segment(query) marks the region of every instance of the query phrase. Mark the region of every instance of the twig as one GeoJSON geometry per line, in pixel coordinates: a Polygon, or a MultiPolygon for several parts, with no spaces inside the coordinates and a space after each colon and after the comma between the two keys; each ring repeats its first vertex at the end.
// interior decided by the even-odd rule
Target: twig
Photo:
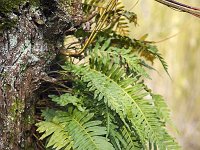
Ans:
{"type": "Polygon", "coordinates": [[[195,7],[191,6],[178,2],[174,0],[154,0],[169,7],[173,8],[177,10],[191,14],[199,18],[200,18],[200,8],[195,7]]]}

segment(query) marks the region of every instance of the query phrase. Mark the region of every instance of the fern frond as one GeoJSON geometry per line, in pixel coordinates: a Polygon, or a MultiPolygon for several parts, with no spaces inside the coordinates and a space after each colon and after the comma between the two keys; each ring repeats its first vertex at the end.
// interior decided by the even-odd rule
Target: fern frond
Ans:
{"type": "Polygon", "coordinates": [[[170,78],[170,75],[168,71],[168,66],[164,59],[158,51],[157,47],[154,45],[150,45],[149,43],[149,45],[143,48],[141,47],[139,50],[139,51],[141,54],[142,57],[143,55],[146,59],[151,61],[152,63],[154,59],[157,58],[161,63],[165,71],[168,75],[170,78]]]}
{"type": "Polygon", "coordinates": [[[49,95],[49,96],[54,103],[55,101],[58,105],[63,106],[67,106],[69,104],[73,104],[73,106],[76,106],[80,111],[84,111],[84,109],[81,105],[82,101],[81,103],[81,99],[77,98],[78,97],[73,96],[69,93],[64,93],[66,94],[63,94],[59,96],[53,95],[49,95]]]}
{"type": "Polygon", "coordinates": [[[65,126],[67,125],[59,123],[58,120],[54,119],[55,115],[56,117],[56,112],[52,110],[47,109],[46,111],[43,111],[43,115],[45,116],[46,120],[38,123],[35,125],[39,128],[36,130],[40,133],[44,133],[43,134],[40,138],[41,140],[45,138],[50,136],[50,138],[46,146],[48,149],[48,147],[52,147],[58,150],[62,148],[64,148],[66,150],[70,150],[72,148],[73,142],[69,134],[65,129],[65,126]],[[51,118],[52,119],[47,119],[47,118],[51,118]]]}
{"type": "MultiPolygon", "coordinates": [[[[125,150],[140,149],[140,150],[142,149],[142,145],[139,139],[137,134],[136,134],[133,129],[132,131],[123,125],[123,123],[117,114],[113,111],[108,108],[107,104],[97,106],[101,108],[97,108],[98,110],[98,114],[102,114],[103,118],[103,124],[105,124],[107,128],[107,133],[106,137],[110,139],[110,141],[116,150],[122,150],[127,149],[125,150]],[[127,129],[124,129],[125,128],[127,129]]],[[[127,123],[127,126],[131,126],[130,124],[128,125],[127,123]]]]}
{"type": "Polygon", "coordinates": [[[112,42],[111,41],[111,45],[108,46],[114,47],[118,47],[122,49],[123,48],[127,50],[132,49],[132,54],[136,53],[135,54],[135,56],[139,56],[137,57],[141,60],[140,63],[141,65],[147,68],[155,70],[154,68],[147,64],[147,61],[151,62],[153,65],[154,60],[157,59],[159,60],[163,67],[166,73],[170,76],[168,70],[168,66],[167,64],[160,53],[158,51],[157,47],[154,45],[145,41],[139,41],[135,39],[129,38],[131,37],[122,36],[113,32],[111,33],[113,34],[101,33],[101,31],[98,35],[98,37],[105,37],[97,39],[97,44],[100,48],[100,45],[104,43],[106,38],[108,39],[110,38],[112,42]],[[140,58],[144,57],[145,61],[140,59],[140,58]]]}
{"type": "Polygon", "coordinates": [[[93,116],[93,114],[89,114],[86,112],[82,113],[75,110],[72,115],[71,118],[71,120],[68,126],[70,135],[71,135],[74,140],[74,149],[78,148],[92,150],[103,150],[107,149],[109,150],[113,150],[113,148],[111,144],[107,141],[105,137],[101,136],[106,134],[106,128],[104,127],[100,127],[101,121],[89,121],[93,116]]]}
{"type": "Polygon", "coordinates": [[[116,24],[116,27],[112,30],[119,34],[123,36],[127,36],[128,35],[130,31],[129,30],[129,24],[126,19],[126,18],[122,16],[122,17],[119,18],[116,24]]]}
{"type": "Polygon", "coordinates": [[[117,150],[122,150],[123,149],[123,145],[127,144],[126,143],[123,137],[122,138],[122,134],[120,134],[118,127],[118,126],[112,123],[110,129],[110,134],[109,139],[110,137],[111,142],[115,148],[117,150]]]}
{"type": "Polygon", "coordinates": [[[97,60],[99,57],[104,58],[104,61],[109,60],[112,62],[113,62],[122,66],[126,70],[130,70],[131,73],[135,73],[136,75],[140,75],[144,77],[150,78],[149,76],[143,67],[143,61],[133,52],[131,48],[127,49],[123,48],[113,47],[111,44],[111,39],[107,39],[109,40],[106,40],[102,46],[101,46],[97,43],[94,48],[91,52],[92,57],[95,57],[97,60]]]}
{"type": "Polygon", "coordinates": [[[144,99],[144,97],[149,94],[143,91],[143,85],[135,82],[136,79],[126,78],[123,69],[118,68],[118,65],[115,65],[110,62],[103,63],[103,60],[92,60],[91,58],[90,64],[90,68],[86,67],[82,67],[73,65],[71,69],[76,75],[80,76],[82,81],[86,82],[89,90],[94,92],[94,98],[97,98],[99,100],[104,100],[105,103],[120,116],[120,119],[126,124],[125,119],[128,119],[134,127],[136,131],[144,145],[145,141],[150,141],[157,144],[160,149],[170,149],[177,148],[177,144],[167,133],[164,128],[162,123],[158,119],[155,107],[151,103],[151,102],[144,99]]]}
{"type": "Polygon", "coordinates": [[[155,46],[151,46],[153,45],[149,46],[148,50],[157,57],[160,61],[164,69],[169,76],[170,76],[168,70],[168,66],[164,59],[158,51],[157,47],[155,46]]]}
{"type": "Polygon", "coordinates": [[[112,123],[110,129],[110,136],[111,142],[115,147],[116,150],[140,150],[144,149],[143,145],[140,143],[139,139],[135,138],[138,137],[132,133],[134,132],[129,130],[124,126],[120,127],[112,123]]]}
{"type": "Polygon", "coordinates": [[[143,149],[142,145],[141,144],[137,138],[136,139],[136,135],[132,135],[134,134],[130,131],[129,132],[125,126],[122,126],[120,131],[121,131],[122,136],[125,142],[123,146],[125,148],[123,149],[129,150],[133,150],[134,148],[134,150],[138,149],[139,150],[143,149]]]}
{"type": "Polygon", "coordinates": [[[113,31],[123,36],[128,36],[129,32],[129,23],[128,19],[122,14],[126,14],[124,13],[124,9],[125,11],[124,6],[121,1],[118,1],[116,7],[115,11],[118,16],[116,16],[115,21],[112,22],[113,26],[113,31]]]}
{"type": "MultiPolygon", "coordinates": [[[[98,150],[114,150],[113,146],[109,142],[104,135],[106,135],[107,132],[105,127],[98,126],[101,124],[101,121],[91,121],[91,118],[92,120],[94,114],[90,113],[86,112],[88,111],[81,112],[75,109],[74,110],[70,109],[69,108],[68,112],[60,111],[54,111],[54,116],[52,120],[40,122],[41,123],[36,124],[39,128],[36,130],[40,132],[46,132],[42,135],[42,139],[50,135],[51,135],[51,137],[47,145],[47,147],[53,146],[53,147],[58,149],[63,148],[68,149],[72,148],[73,149],[77,149],[98,150]]],[[[49,114],[50,115],[47,111],[44,111],[44,114],[47,118],[49,114]]]]}
{"type": "Polygon", "coordinates": [[[154,101],[155,106],[157,110],[157,113],[161,120],[163,120],[163,122],[167,122],[171,123],[170,114],[170,112],[166,103],[161,95],[152,94],[152,98],[154,101]]]}

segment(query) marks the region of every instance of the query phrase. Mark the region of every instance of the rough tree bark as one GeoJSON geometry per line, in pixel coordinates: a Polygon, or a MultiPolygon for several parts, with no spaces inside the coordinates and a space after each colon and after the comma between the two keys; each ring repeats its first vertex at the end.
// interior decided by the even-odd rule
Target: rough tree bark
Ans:
{"type": "MultiPolygon", "coordinates": [[[[35,111],[35,104],[37,97],[37,93],[33,92],[40,86],[42,80],[52,80],[47,75],[48,66],[55,57],[55,56],[58,51],[57,45],[64,35],[63,32],[69,29],[73,26],[73,19],[68,15],[60,9],[57,3],[53,0],[46,1],[41,1],[42,9],[39,9],[35,7],[30,7],[30,5],[26,4],[20,7],[17,13],[10,12],[8,16],[5,16],[0,13],[0,18],[1,20],[6,17],[18,19],[16,25],[10,29],[1,31],[0,40],[0,150],[9,149],[7,150],[37,149],[34,145],[34,143],[31,132],[31,128],[35,121],[34,115],[35,111]],[[62,16],[65,16],[64,20],[62,16]]],[[[76,23],[77,18],[75,18],[76,23]]]]}
{"type": "Polygon", "coordinates": [[[3,34],[0,38],[0,65],[1,69],[0,84],[0,113],[1,111],[0,119],[1,123],[0,134],[0,149],[20,149],[27,148],[27,145],[24,145],[26,140],[32,140],[29,136],[30,129],[33,122],[35,97],[33,92],[37,89],[40,84],[39,80],[42,79],[45,74],[45,67],[47,66],[49,59],[50,61],[54,58],[50,55],[55,49],[48,49],[47,43],[44,42],[42,33],[36,25],[29,19],[30,15],[24,11],[18,18],[19,20],[15,28],[3,32],[3,34]]]}

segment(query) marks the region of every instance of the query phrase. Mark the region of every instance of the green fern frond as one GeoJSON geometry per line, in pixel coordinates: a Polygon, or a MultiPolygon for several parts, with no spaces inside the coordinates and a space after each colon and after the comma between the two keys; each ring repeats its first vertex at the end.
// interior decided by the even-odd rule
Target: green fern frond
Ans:
{"type": "MultiPolygon", "coordinates": [[[[36,124],[38,127],[37,131],[41,132],[39,133],[46,132],[42,135],[41,139],[42,139],[51,135],[50,139],[48,142],[47,147],[49,147],[53,146],[53,148],[59,149],[63,148],[67,150],[68,149],[77,149],[98,150],[114,150],[113,146],[109,142],[104,135],[106,135],[107,132],[105,127],[98,126],[101,124],[101,121],[91,121],[91,118],[92,120],[94,114],[90,113],[86,112],[88,111],[81,112],[75,109],[74,110],[70,109],[69,108],[68,112],[60,111],[54,111],[54,116],[52,120],[40,122],[41,123],[36,124]]],[[[48,117],[48,115],[53,115],[48,113],[48,109],[42,114],[48,117]]]]}
{"type": "Polygon", "coordinates": [[[128,130],[125,126],[119,127],[117,125],[111,124],[110,133],[110,138],[112,143],[115,147],[116,150],[140,150],[144,149],[143,145],[140,143],[139,139],[136,138],[137,136],[133,134],[133,131],[128,130]]]}
{"type": "Polygon", "coordinates": [[[157,113],[161,120],[163,120],[163,122],[167,122],[171,123],[170,114],[170,112],[166,103],[161,95],[152,94],[152,98],[154,101],[155,106],[157,110],[157,113]]]}
{"type": "Polygon", "coordinates": [[[82,81],[86,82],[89,90],[94,92],[94,98],[97,98],[99,100],[104,100],[105,103],[120,116],[121,120],[126,124],[125,119],[128,119],[134,127],[142,142],[145,143],[145,141],[150,141],[157,144],[160,149],[169,149],[177,148],[177,144],[167,133],[163,127],[162,123],[157,119],[157,115],[155,107],[151,103],[143,98],[149,94],[143,91],[143,84],[137,84],[134,80],[130,78],[126,78],[123,69],[119,69],[118,65],[115,65],[110,62],[106,62],[106,64],[103,64],[103,59],[102,61],[96,60],[91,59],[90,64],[90,68],[86,67],[82,67],[73,65],[71,69],[76,75],[80,76],[82,81]]]}
{"type": "MultiPolygon", "coordinates": [[[[112,146],[103,135],[104,135],[107,133],[105,127],[100,127],[101,121],[89,121],[93,116],[93,114],[90,114],[86,112],[81,113],[81,112],[75,110],[71,115],[71,120],[68,126],[70,135],[71,135],[74,140],[74,149],[80,149],[97,150],[105,150],[105,149],[109,150],[113,150],[113,148],[112,146]]],[[[61,122],[63,119],[62,117],[61,122]]]]}
{"type": "MultiPolygon", "coordinates": [[[[132,130],[126,128],[119,117],[114,111],[110,110],[107,106],[107,104],[103,104],[105,105],[99,105],[100,109],[98,107],[98,114],[102,114],[102,115],[104,119],[103,123],[106,125],[107,129],[107,133],[106,137],[110,139],[110,141],[116,150],[120,150],[124,149],[128,150],[137,149],[143,149],[139,139],[134,130],[130,131],[132,130]],[[105,110],[104,108],[105,106],[105,110]],[[126,129],[124,129],[125,127],[126,129]]],[[[126,126],[132,126],[130,125],[126,124],[128,125],[126,126]]]]}
{"type": "MultiPolygon", "coordinates": [[[[103,67],[102,68],[107,69],[103,71],[105,71],[106,75],[103,74],[97,70],[101,68],[96,68],[95,69],[91,66],[93,69],[89,69],[88,67],[84,67],[72,66],[73,68],[69,69],[75,72],[75,74],[82,76],[81,78],[83,81],[88,83],[88,87],[90,91],[94,91],[94,98],[96,98],[100,100],[104,99],[105,103],[107,103],[109,107],[113,110],[117,112],[124,123],[126,123],[124,119],[128,116],[132,116],[132,110],[130,110],[132,105],[132,99],[127,93],[124,89],[122,89],[118,82],[116,83],[123,75],[123,70],[118,68],[116,64],[115,66],[110,66],[110,70],[106,70],[109,68],[103,67]],[[112,73],[116,72],[115,73],[115,74],[112,73]],[[119,75],[114,75],[117,74],[119,75]],[[112,80],[114,79],[115,81],[112,80]]],[[[129,83],[134,83],[132,79],[127,79],[120,83],[124,86],[131,84],[129,83]]],[[[137,113],[141,113],[140,108],[139,109],[137,103],[135,107],[136,111],[135,112],[135,117],[137,113]]],[[[142,90],[142,88],[141,87],[137,85],[133,91],[136,92],[142,90]]],[[[145,139],[144,134],[140,134],[141,136],[141,140],[145,141],[145,139]]],[[[139,122],[139,126],[135,126],[136,128],[140,126],[141,126],[139,122]]],[[[136,131],[140,132],[140,128],[136,131]]],[[[64,69],[68,69],[66,68],[64,67],[64,69]]]]}
{"type": "Polygon", "coordinates": [[[70,150],[72,148],[73,142],[69,134],[65,129],[66,124],[61,124],[56,118],[55,120],[56,113],[55,111],[47,109],[48,110],[43,111],[43,116],[44,114],[45,118],[52,118],[38,123],[35,125],[39,128],[36,130],[40,133],[44,133],[43,134],[40,138],[41,140],[45,138],[50,136],[50,138],[46,146],[47,148],[50,147],[55,148],[57,150],[64,148],[66,150],[70,150]]]}
{"type": "Polygon", "coordinates": [[[146,50],[148,50],[159,59],[164,69],[169,76],[170,76],[168,70],[168,66],[164,59],[158,51],[157,47],[152,45],[150,45],[148,49],[146,50]]]}
{"type": "Polygon", "coordinates": [[[157,47],[154,45],[145,41],[139,41],[135,39],[129,38],[131,37],[122,36],[113,32],[108,34],[104,32],[105,33],[100,32],[98,35],[98,37],[105,37],[97,39],[97,44],[100,48],[101,43],[102,44],[107,41],[104,39],[111,39],[112,42],[111,43],[109,46],[113,47],[117,47],[121,49],[123,48],[127,50],[132,49],[132,50],[130,54],[135,54],[141,61],[140,62],[141,65],[147,68],[155,70],[154,68],[147,64],[147,61],[151,62],[153,65],[154,60],[157,59],[159,60],[163,67],[166,73],[170,76],[168,70],[168,66],[167,64],[161,55],[158,51],[157,47]],[[142,57],[146,60],[145,61],[143,60],[140,59],[142,57]]]}
{"type": "Polygon", "coordinates": [[[55,101],[58,105],[63,106],[67,106],[69,104],[73,104],[73,106],[75,106],[79,109],[77,110],[84,111],[84,109],[81,105],[82,101],[81,103],[81,99],[77,98],[78,97],[73,96],[69,93],[66,93],[59,96],[55,95],[49,95],[49,96],[54,103],[55,101]]]}
{"type": "Polygon", "coordinates": [[[110,134],[109,137],[111,141],[111,142],[115,148],[115,150],[122,150],[123,149],[123,145],[126,145],[126,142],[122,136],[122,135],[119,131],[118,126],[112,123],[110,128],[110,132],[109,130],[110,134]]]}
{"type": "Polygon", "coordinates": [[[166,122],[169,126],[171,130],[172,130],[176,133],[178,133],[178,130],[177,129],[173,123],[170,117],[170,111],[165,101],[161,95],[155,94],[151,94],[152,98],[154,101],[155,106],[157,111],[158,116],[162,122],[166,122]]]}
{"type": "Polygon", "coordinates": [[[139,150],[143,149],[142,145],[141,144],[137,138],[136,139],[136,135],[132,135],[134,134],[130,131],[129,132],[125,126],[124,126],[120,128],[122,129],[121,130],[122,136],[125,142],[124,146],[123,144],[124,149],[129,150],[134,150],[132,149],[137,150],[137,149],[139,150]]]}
{"type": "Polygon", "coordinates": [[[113,47],[111,44],[111,39],[107,39],[101,47],[99,44],[100,43],[97,43],[91,52],[92,57],[94,57],[97,59],[100,57],[105,59],[102,60],[107,61],[105,60],[110,60],[110,61],[120,65],[126,69],[126,70],[130,70],[131,73],[135,73],[136,75],[140,75],[144,77],[150,78],[149,76],[143,67],[143,61],[134,53],[133,52],[131,48],[127,49],[123,48],[113,47]]]}

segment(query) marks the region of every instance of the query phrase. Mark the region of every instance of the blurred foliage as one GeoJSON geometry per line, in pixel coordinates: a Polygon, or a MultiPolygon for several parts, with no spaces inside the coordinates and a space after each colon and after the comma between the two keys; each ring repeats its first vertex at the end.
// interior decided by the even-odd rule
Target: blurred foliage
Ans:
{"type": "MultiPolygon", "coordinates": [[[[131,10],[138,14],[138,20],[139,28],[132,28],[131,36],[139,39],[140,38],[147,33],[150,33],[146,40],[153,41],[162,41],[157,43],[159,49],[167,62],[169,66],[169,73],[172,78],[172,80],[168,77],[162,75],[164,74],[162,68],[159,63],[155,63],[155,68],[161,68],[156,72],[152,73],[151,76],[153,80],[148,83],[152,88],[155,92],[160,93],[168,100],[168,103],[172,109],[173,119],[177,127],[180,132],[178,138],[180,142],[185,150],[200,150],[200,143],[198,142],[200,138],[200,109],[198,108],[200,103],[200,78],[199,74],[200,70],[199,64],[200,56],[200,20],[197,18],[181,12],[175,11],[152,0],[140,0],[138,4],[133,8],[134,4],[136,0],[134,2],[127,0],[123,3],[125,3],[128,9],[134,8],[131,10]],[[168,37],[172,37],[168,39],[168,37]]],[[[200,0],[177,0],[180,2],[188,4],[193,6],[200,7],[200,0]]]]}

